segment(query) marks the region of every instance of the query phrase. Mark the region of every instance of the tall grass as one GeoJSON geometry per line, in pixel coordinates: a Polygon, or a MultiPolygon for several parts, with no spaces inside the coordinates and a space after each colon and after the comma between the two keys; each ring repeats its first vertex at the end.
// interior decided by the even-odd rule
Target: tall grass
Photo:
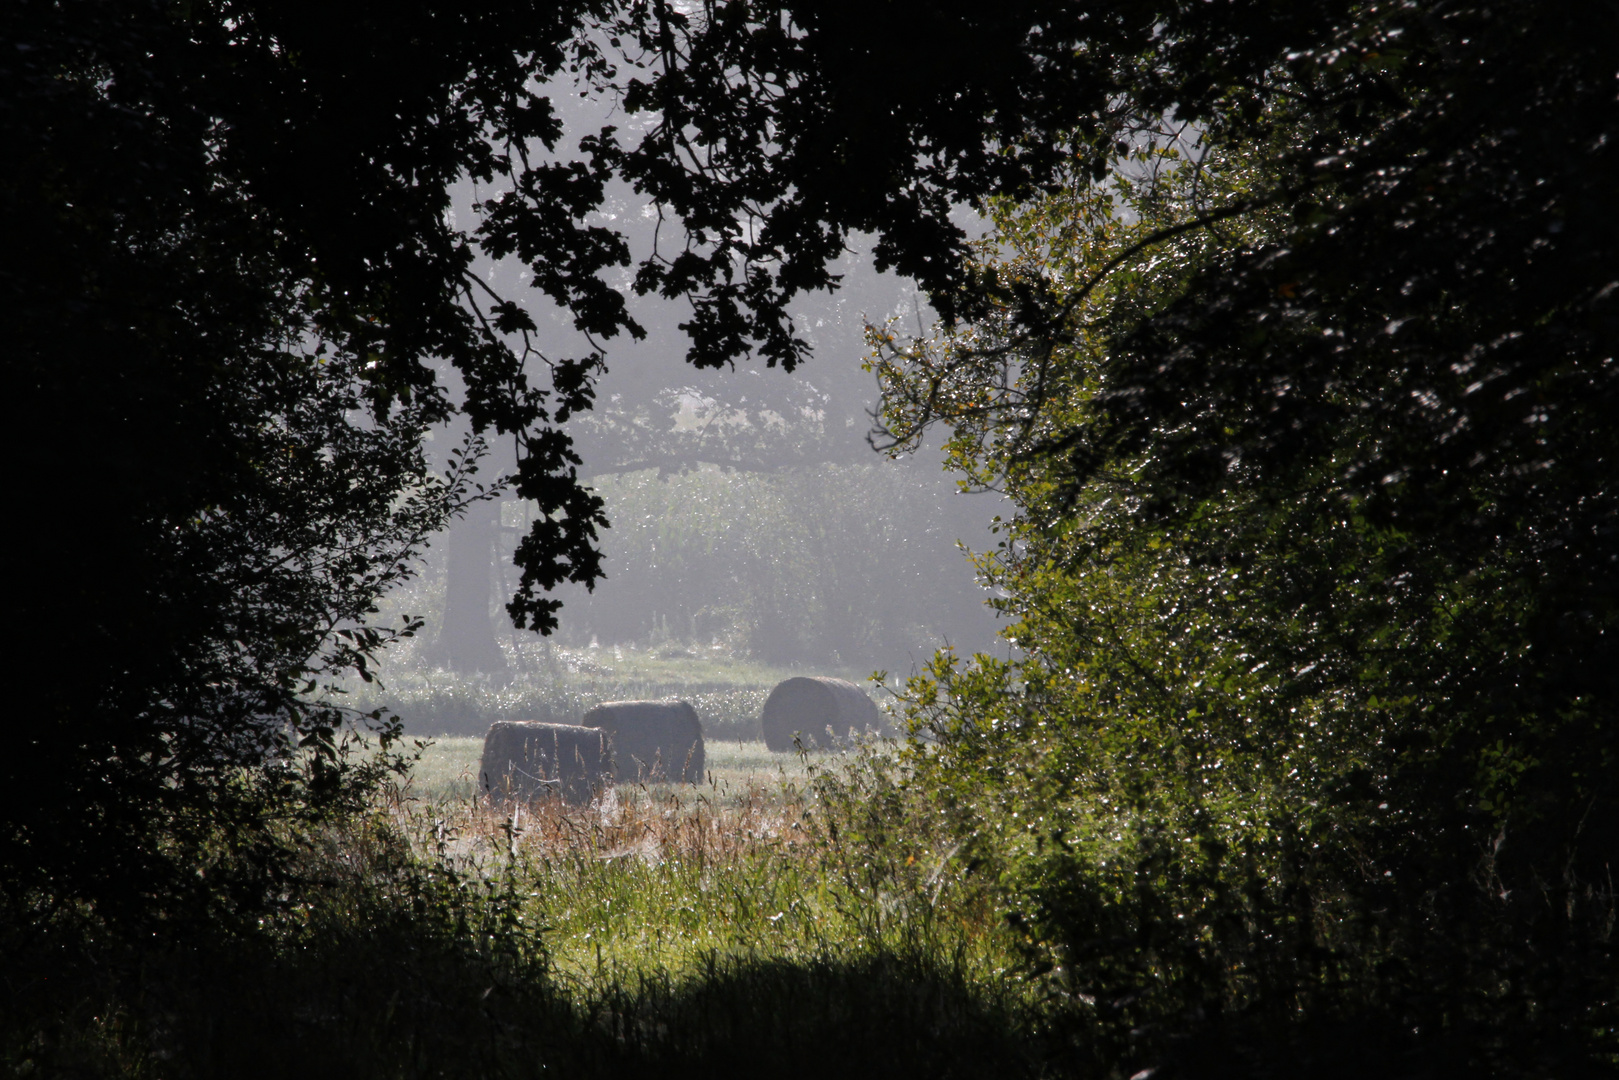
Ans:
{"type": "Polygon", "coordinates": [[[880,837],[860,815],[876,784],[872,758],[840,755],[795,763],[799,768],[698,787],[621,785],[584,809],[555,801],[494,807],[471,799],[398,800],[393,807],[397,826],[424,855],[447,858],[486,877],[515,873],[526,885],[524,915],[549,928],[548,948],[559,969],[581,978],[590,973],[675,973],[694,969],[719,954],[734,957],[811,958],[852,945],[891,950],[943,947],[939,918],[946,912],[948,950],[985,977],[1007,968],[1008,945],[983,898],[966,886],[945,839],[910,830],[880,837]]]}
{"type": "Polygon", "coordinates": [[[171,927],[165,934],[130,934],[97,923],[93,912],[57,912],[25,933],[14,916],[0,923],[7,964],[0,990],[0,1065],[18,1075],[151,1076],[620,1076],[647,1069],[682,1077],[745,1069],[787,1076],[884,1072],[898,1077],[1033,1074],[1041,1057],[1039,1011],[1017,971],[1013,946],[978,884],[921,821],[902,822],[889,813],[903,798],[879,758],[870,753],[801,763],[798,776],[685,793],[625,786],[583,808],[543,802],[492,807],[464,798],[417,798],[399,787],[370,812],[304,840],[301,883],[252,928],[171,927]]]}

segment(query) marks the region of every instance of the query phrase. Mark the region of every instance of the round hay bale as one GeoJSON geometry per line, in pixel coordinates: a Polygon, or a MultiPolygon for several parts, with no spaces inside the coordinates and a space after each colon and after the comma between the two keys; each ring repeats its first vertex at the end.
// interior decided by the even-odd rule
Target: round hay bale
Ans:
{"type": "Polygon", "coordinates": [[[573,803],[587,803],[604,783],[610,783],[612,770],[603,731],[594,728],[546,723],[501,721],[493,724],[486,735],[476,788],[481,796],[496,801],[560,798],[573,803]]]}
{"type": "Polygon", "coordinates": [[[705,749],[700,721],[694,707],[683,701],[622,701],[603,703],[589,710],[582,719],[583,726],[600,729],[607,735],[618,782],[659,781],[701,783],[705,775],[705,749]]]}
{"type": "Polygon", "coordinates": [[[884,729],[876,704],[859,686],[841,679],[822,677],[794,677],[781,682],[774,688],[763,706],[761,724],[766,745],[771,751],[782,752],[793,750],[795,732],[806,747],[827,746],[832,738],[843,738],[854,732],[884,729]]]}

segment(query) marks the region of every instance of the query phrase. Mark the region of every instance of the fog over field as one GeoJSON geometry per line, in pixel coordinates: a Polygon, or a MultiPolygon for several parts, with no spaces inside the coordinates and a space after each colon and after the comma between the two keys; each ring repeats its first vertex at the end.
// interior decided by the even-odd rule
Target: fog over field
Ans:
{"type": "MultiPolygon", "coordinates": [[[[529,286],[533,276],[518,260],[482,261],[477,270],[495,291],[523,302],[540,327],[529,343],[531,379],[545,380],[544,364],[606,347],[595,407],[566,426],[582,459],[579,472],[603,498],[611,527],[600,533],[605,578],[590,588],[565,584],[557,643],[572,647],[683,647],[709,657],[715,652],[789,668],[818,668],[866,676],[876,669],[907,673],[947,643],[963,654],[996,648],[996,619],[961,545],[980,553],[994,548],[991,519],[1005,510],[1004,500],[991,492],[962,492],[934,446],[895,458],[879,451],[885,438],[874,429],[879,389],[866,361],[865,328],[894,321],[910,332],[925,332],[935,317],[912,283],[875,270],[868,249],[856,245],[839,259],[840,290],[799,296],[794,307],[795,331],[814,347],[811,359],[791,373],[754,359],[714,372],[686,363],[685,304],[634,295],[632,266],[613,281],[647,336],[596,342],[574,329],[570,315],[529,286]]],[[[511,554],[532,520],[530,505],[508,498],[475,506],[429,549],[420,579],[391,598],[395,606],[427,617],[420,643],[388,657],[386,667],[503,676],[516,673],[540,644],[529,632],[514,633],[503,607],[516,580],[511,554]]],[[[625,233],[633,260],[649,255],[660,238],[659,213],[623,181],[613,181],[596,223],[625,233]]],[[[634,126],[605,99],[572,93],[557,96],[568,133],[556,156],[568,157],[578,137],[608,123],[634,126]]],[[[466,181],[457,187],[452,219],[467,227],[491,193],[466,181]]],[[[511,447],[491,444],[481,474],[490,480],[512,466],[511,447]]],[[[434,446],[456,447],[465,429],[436,432],[434,446]]],[[[960,223],[973,226],[978,216],[962,209],[960,223]]]]}

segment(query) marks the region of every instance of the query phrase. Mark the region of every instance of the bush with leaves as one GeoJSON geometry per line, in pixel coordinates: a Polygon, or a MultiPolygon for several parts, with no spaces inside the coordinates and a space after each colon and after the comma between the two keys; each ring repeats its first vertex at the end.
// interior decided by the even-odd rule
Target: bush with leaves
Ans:
{"type": "Polygon", "coordinates": [[[947,794],[980,856],[1000,868],[1032,957],[1089,1022],[1098,1067],[1206,1067],[1219,1056],[1359,1068],[1586,1069],[1614,1050],[1610,938],[1619,804],[1611,779],[1616,584],[1611,556],[1614,393],[1610,222],[1591,217],[1615,155],[1582,127],[1612,76],[1606,56],[1572,40],[1569,8],[1410,6],[1370,13],[1353,31],[1293,54],[1272,90],[1206,127],[1148,126],[1113,175],[1029,205],[996,204],[999,247],[984,251],[979,279],[1000,306],[931,344],[875,334],[892,427],[902,443],[939,419],[972,482],[1004,484],[1018,509],[984,571],[1005,590],[1019,659],[941,659],[909,688],[911,717],[938,745],[916,759],[925,781],[947,794]]]}

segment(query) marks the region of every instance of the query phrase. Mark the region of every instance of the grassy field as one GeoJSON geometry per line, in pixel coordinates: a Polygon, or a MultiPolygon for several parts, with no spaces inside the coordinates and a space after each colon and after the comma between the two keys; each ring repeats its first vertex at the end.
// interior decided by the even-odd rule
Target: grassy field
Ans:
{"type": "Polygon", "coordinates": [[[586,807],[550,801],[492,808],[470,797],[482,740],[452,737],[432,741],[394,803],[395,822],[425,856],[442,857],[487,881],[514,874],[522,893],[523,918],[542,928],[555,971],[587,998],[650,979],[671,984],[698,978],[718,962],[810,963],[833,955],[923,947],[947,956],[975,978],[997,983],[1015,961],[1004,927],[955,863],[950,843],[914,830],[902,837],[884,833],[891,823],[862,817],[874,806],[873,787],[883,787],[883,744],[840,754],[772,754],[760,743],[709,743],[708,782],[701,785],[620,785],[586,807]]]}
{"type": "MultiPolygon", "coordinates": [[[[66,930],[73,949],[36,934],[13,947],[0,924],[0,948],[23,974],[0,987],[0,1072],[118,1077],[259,1075],[274,1060],[278,1073],[388,1078],[463,1075],[615,1077],[643,1073],[696,1078],[751,1070],[782,1076],[880,1073],[889,1078],[1049,1074],[1031,1054],[1042,1008],[987,884],[929,812],[913,812],[885,743],[811,755],[769,753],[761,742],[710,737],[703,785],[618,785],[582,807],[553,801],[494,807],[472,797],[482,738],[465,734],[426,738],[411,773],[365,811],[329,823],[299,846],[295,890],[249,930],[215,930],[211,919],[133,939],[127,950],[102,929],[66,930]]],[[[733,678],[767,683],[778,674],[717,663],[733,678]]],[[[673,679],[657,659],[637,658],[636,675],[673,679]]]]}
{"type": "MultiPolygon", "coordinates": [[[[545,942],[557,968],[587,996],[645,978],[680,981],[721,957],[800,959],[847,947],[853,939],[874,945],[905,920],[894,910],[897,882],[889,882],[886,914],[874,891],[829,874],[826,793],[846,789],[861,761],[870,766],[873,753],[771,753],[759,739],[726,739],[713,733],[746,733],[771,686],[792,674],[722,656],[616,649],[554,652],[561,671],[515,678],[506,685],[423,674],[392,682],[393,693],[408,692],[418,704],[436,699],[478,703],[481,717],[571,720],[596,701],[627,697],[680,697],[696,703],[705,726],[705,784],[625,784],[608,791],[587,808],[547,802],[491,809],[472,797],[483,743],[481,736],[452,734],[420,738],[420,757],[394,798],[395,819],[425,855],[437,855],[487,880],[515,870],[525,882],[525,917],[547,928],[545,942]],[[714,720],[714,699],[727,695],[749,715],[714,720]],[[551,704],[549,713],[533,709],[536,700],[551,704]]],[[[940,876],[944,861],[936,852],[928,857],[940,876]]]]}
{"type": "Polygon", "coordinates": [[[416,778],[368,813],[329,826],[303,848],[296,898],[246,930],[215,932],[207,920],[121,940],[104,928],[79,931],[64,912],[60,935],[0,936],[11,969],[0,985],[0,1074],[103,1077],[307,1075],[370,1078],[477,1076],[609,1078],[650,1073],[678,1079],[759,1072],[774,1076],[884,1075],[887,1079],[1054,1075],[1039,1059],[1041,1014],[1004,919],[948,841],[923,827],[896,827],[889,784],[870,751],[805,760],[722,743],[713,783],[679,790],[622,786],[586,807],[547,802],[493,809],[457,795],[477,740],[454,738],[428,748],[416,778]]]}
{"type": "MultiPolygon", "coordinates": [[[[795,754],[780,754],[769,751],[762,742],[706,741],[705,754],[710,784],[700,787],[680,785],[652,785],[651,796],[658,798],[694,799],[699,795],[724,803],[747,797],[752,789],[776,790],[806,780],[808,760],[821,760],[825,755],[813,755],[807,760],[795,754]]],[[[469,801],[484,739],[480,737],[443,736],[427,740],[404,791],[407,796],[427,801],[469,801]]],[[[632,793],[626,788],[619,797],[628,798],[632,793]]]]}
{"type": "MultiPolygon", "coordinates": [[[[826,825],[861,812],[884,744],[844,753],[779,754],[756,742],[708,741],[706,784],[620,784],[587,807],[571,807],[552,801],[492,808],[471,797],[483,740],[450,735],[429,741],[395,801],[395,818],[425,854],[436,852],[486,879],[516,871],[524,885],[525,917],[546,928],[545,940],[556,967],[586,995],[647,978],[676,981],[692,977],[721,957],[802,961],[851,947],[897,946],[901,937],[957,899],[948,889],[958,875],[947,851],[914,836],[907,847],[889,842],[868,849],[826,825]]],[[[997,922],[982,910],[963,921],[964,907],[952,907],[951,950],[989,979],[1011,961],[997,922]]]]}
{"type": "Polygon", "coordinates": [[[861,683],[878,698],[866,672],[844,669],[799,670],[762,665],[720,648],[669,643],[650,648],[612,647],[569,649],[538,640],[503,644],[512,670],[505,677],[455,675],[420,665],[413,647],[401,648],[380,671],[377,683],[350,686],[347,704],[366,712],[379,707],[401,716],[407,732],[417,736],[481,737],[492,723],[502,720],[578,723],[588,709],[604,701],[678,699],[690,702],[699,714],[708,744],[759,740],[758,718],[767,695],[778,682],[795,675],[826,675],[861,683]]]}

